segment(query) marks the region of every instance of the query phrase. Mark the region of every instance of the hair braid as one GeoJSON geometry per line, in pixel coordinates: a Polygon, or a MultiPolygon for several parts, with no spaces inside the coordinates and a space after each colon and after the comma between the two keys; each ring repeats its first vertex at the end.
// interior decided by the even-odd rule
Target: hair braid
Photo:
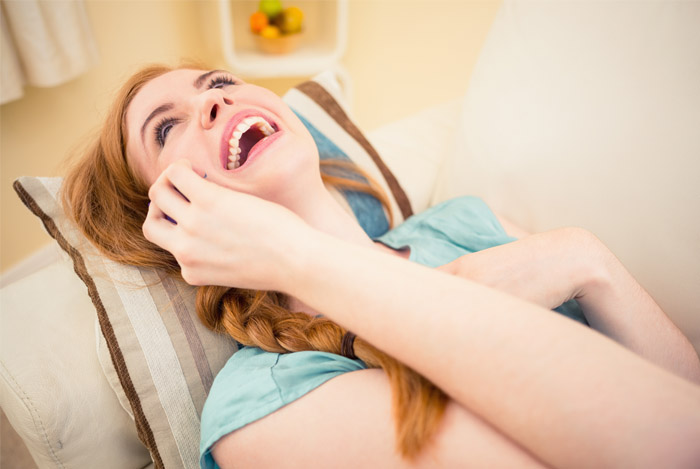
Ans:
{"type": "MultiPolygon", "coordinates": [[[[346,330],[327,318],[310,316],[302,312],[289,312],[285,295],[275,292],[255,291],[212,286],[198,288],[197,295],[197,311],[203,323],[215,331],[228,334],[243,345],[258,347],[268,352],[283,353],[311,350],[341,354],[341,343],[346,330]]],[[[398,450],[404,457],[413,458],[427,444],[437,428],[447,403],[447,396],[427,379],[357,336],[354,342],[354,354],[370,368],[382,368],[387,374],[392,391],[392,401],[398,450]]]]}

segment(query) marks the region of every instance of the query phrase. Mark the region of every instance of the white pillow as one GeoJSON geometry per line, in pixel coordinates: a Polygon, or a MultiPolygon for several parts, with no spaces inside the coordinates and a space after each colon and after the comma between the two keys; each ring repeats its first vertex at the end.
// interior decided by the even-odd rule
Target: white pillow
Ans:
{"type": "Polygon", "coordinates": [[[434,106],[385,125],[373,131],[368,135],[373,145],[402,184],[414,213],[420,213],[429,207],[437,179],[444,161],[454,150],[454,135],[458,117],[461,113],[461,99],[455,99],[450,101],[434,106]]]}
{"type": "Polygon", "coordinates": [[[538,231],[564,225],[580,225],[594,232],[608,245],[700,349],[700,322],[694,314],[700,301],[700,89],[700,2],[531,2],[506,0],[500,9],[474,71],[464,102],[456,153],[445,168],[434,202],[465,193],[479,195],[498,211],[527,228],[538,231]]]}

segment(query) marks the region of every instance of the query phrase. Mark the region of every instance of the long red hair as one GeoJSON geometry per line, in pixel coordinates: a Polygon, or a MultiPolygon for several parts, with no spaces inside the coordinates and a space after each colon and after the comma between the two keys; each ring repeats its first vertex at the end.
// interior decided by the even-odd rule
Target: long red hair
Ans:
{"type": "MultiPolygon", "coordinates": [[[[70,171],[63,183],[62,198],[68,213],[85,235],[108,257],[121,263],[161,269],[174,276],[180,277],[179,265],[171,254],[145,239],[142,229],[148,206],[148,184],[129,166],[126,154],[127,136],[125,122],[126,111],[132,99],[147,82],[175,68],[154,64],[141,70],[128,79],[118,92],[96,141],[91,145],[84,156],[70,171]]],[[[328,319],[290,311],[287,307],[287,298],[279,292],[248,290],[215,286],[205,286],[197,288],[196,311],[201,321],[212,330],[229,335],[243,345],[254,346],[270,352],[283,353],[312,350],[341,354],[341,343],[346,330],[328,319]]],[[[444,393],[423,377],[357,336],[354,342],[354,354],[369,367],[380,367],[386,372],[391,384],[397,444],[400,454],[410,458],[416,456],[434,434],[448,401],[444,393]]],[[[365,192],[377,197],[390,214],[387,197],[379,186],[356,166],[352,170],[366,177],[367,183],[324,172],[325,166],[348,170],[348,163],[321,162],[324,183],[332,187],[365,192]]]]}

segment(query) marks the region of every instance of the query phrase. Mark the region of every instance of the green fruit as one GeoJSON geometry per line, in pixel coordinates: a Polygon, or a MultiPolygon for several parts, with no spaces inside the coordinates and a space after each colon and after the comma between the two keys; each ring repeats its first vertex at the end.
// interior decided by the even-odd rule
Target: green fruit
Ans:
{"type": "Polygon", "coordinates": [[[283,8],[282,5],[281,0],[260,0],[258,9],[262,12],[271,20],[277,16],[281,13],[283,8]]]}
{"type": "Polygon", "coordinates": [[[297,7],[292,6],[287,8],[282,12],[281,17],[281,22],[280,27],[283,33],[287,34],[291,34],[300,32],[301,30],[303,18],[303,12],[297,7]]]}

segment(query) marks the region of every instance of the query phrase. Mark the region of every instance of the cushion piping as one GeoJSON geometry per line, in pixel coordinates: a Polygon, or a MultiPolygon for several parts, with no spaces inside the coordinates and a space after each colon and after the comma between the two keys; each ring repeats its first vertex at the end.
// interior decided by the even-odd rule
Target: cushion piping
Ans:
{"type": "Polygon", "coordinates": [[[319,83],[312,81],[307,81],[295,87],[308,96],[322,108],[351,136],[357,141],[370,156],[384,177],[400,209],[404,219],[410,217],[413,213],[410,202],[406,194],[393,174],[383,161],[375,149],[358,128],[354,124],[328,91],[323,88],[319,83]]]}

